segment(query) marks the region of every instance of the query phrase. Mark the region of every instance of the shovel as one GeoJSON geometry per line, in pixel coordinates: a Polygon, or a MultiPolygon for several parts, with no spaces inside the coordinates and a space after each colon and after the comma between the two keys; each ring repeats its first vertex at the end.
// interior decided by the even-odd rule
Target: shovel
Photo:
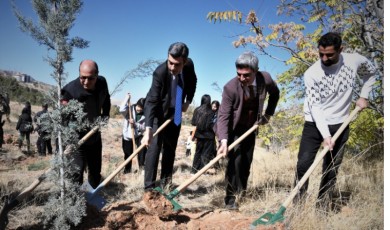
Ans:
{"type": "MultiPolygon", "coordinates": [[[[326,146],[317,157],[313,163],[292,191],[288,198],[284,202],[276,213],[271,213],[269,212],[263,215],[252,223],[251,226],[252,228],[258,225],[269,225],[274,224],[277,222],[282,222],[285,218],[283,215],[287,207],[292,201],[299,191],[299,190],[307,180],[317,166],[325,155],[326,155],[329,150],[329,146],[326,146]]],[[[360,107],[356,106],[356,107],[342,125],[337,131],[332,138],[332,141],[335,142],[340,135],[348,125],[355,116],[361,109],[360,107]]]]}
{"type": "MultiPolygon", "coordinates": [[[[146,145],[147,144],[142,144],[115,170],[102,182],[94,189],[92,187],[87,181],[82,185],[83,189],[86,193],[87,202],[95,207],[100,210],[104,207],[106,203],[105,199],[97,194],[103,187],[107,185],[109,181],[110,181],[139,153],[146,145]]],[[[153,137],[154,137],[170,123],[172,119],[168,119],[159,127],[153,135],[153,137]]]]}
{"type": "MultiPolygon", "coordinates": [[[[133,152],[137,151],[136,150],[135,135],[135,125],[132,125],[131,129],[132,129],[132,136],[133,152]]],[[[131,95],[129,94],[128,108],[129,116],[130,120],[133,120],[131,108],[132,104],[131,106],[131,95]]],[[[135,158],[135,166],[136,164],[138,168],[138,160],[139,159],[135,158]]],[[[131,124],[129,124],[130,125],[131,127],[131,124]]]]}
{"type": "MultiPolygon", "coordinates": [[[[193,182],[198,178],[212,166],[220,160],[223,156],[222,154],[219,154],[200,170],[190,178],[178,187],[168,194],[165,194],[162,188],[158,187],[154,188],[154,190],[159,192],[160,193],[168,200],[172,203],[174,211],[178,211],[183,207],[175,201],[174,198],[175,197],[183,191],[193,182]]],[[[231,144],[230,144],[228,148],[228,152],[232,150],[232,149],[249,135],[257,129],[259,125],[257,122],[255,125],[254,125],[231,144]]]]}
{"type": "MultiPolygon", "coordinates": [[[[35,179],[31,185],[26,188],[14,198],[11,200],[7,199],[5,204],[2,209],[0,215],[0,230],[4,230],[8,223],[8,212],[18,205],[22,200],[29,196],[32,191],[44,180],[45,180],[47,176],[52,169],[50,168],[49,168],[42,174],[36,179],[35,179]]],[[[96,126],[86,134],[83,138],[78,141],[76,148],[80,146],[90,137],[99,130],[99,126],[96,126]]],[[[67,147],[63,154],[66,154],[72,152],[71,148],[67,147]]]]}

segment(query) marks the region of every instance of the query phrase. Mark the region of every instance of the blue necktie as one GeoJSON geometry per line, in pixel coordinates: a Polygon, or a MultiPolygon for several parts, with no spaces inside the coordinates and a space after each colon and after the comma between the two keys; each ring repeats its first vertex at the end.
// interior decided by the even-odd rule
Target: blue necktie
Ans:
{"type": "Polygon", "coordinates": [[[182,107],[182,100],[183,86],[181,78],[181,77],[180,73],[177,77],[178,78],[178,82],[176,90],[176,94],[175,111],[174,118],[174,122],[178,127],[181,123],[182,107]]]}

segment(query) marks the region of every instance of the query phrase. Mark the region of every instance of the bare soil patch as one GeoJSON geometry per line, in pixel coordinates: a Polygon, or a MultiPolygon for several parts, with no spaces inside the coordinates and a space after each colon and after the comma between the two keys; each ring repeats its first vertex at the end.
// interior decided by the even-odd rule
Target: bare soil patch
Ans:
{"type": "Polygon", "coordinates": [[[156,214],[162,217],[166,217],[170,215],[174,214],[174,208],[171,202],[167,199],[160,193],[157,191],[152,190],[145,193],[143,197],[143,201],[147,208],[150,213],[156,214]]]}
{"type": "MultiPolygon", "coordinates": [[[[190,211],[184,209],[176,213],[168,214],[164,216],[159,215],[153,212],[148,212],[144,207],[139,207],[140,203],[134,202],[121,201],[112,204],[106,207],[102,210],[98,212],[90,208],[88,212],[88,216],[79,229],[94,229],[98,230],[119,229],[199,229],[249,229],[250,225],[253,221],[255,217],[251,216],[246,216],[238,212],[219,209],[208,211],[190,211]]],[[[284,229],[271,226],[266,228],[262,227],[259,227],[255,229],[284,229]]]]}
{"type": "MultiPolygon", "coordinates": [[[[97,210],[92,206],[87,205],[87,214],[83,219],[82,223],[73,229],[76,229],[175,229],[248,229],[250,225],[257,217],[236,211],[232,211],[223,209],[222,201],[223,193],[217,202],[206,197],[207,193],[207,187],[211,188],[217,179],[211,179],[219,175],[206,174],[204,183],[195,182],[193,186],[188,188],[190,192],[185,192],[182,197],[175,198],[183,205],[183,209],[174,212],[172,203],[157,191],[143,193],[143,176],[137,171],[130,174],[118,174],[103,190],[102,195],[109,200],[103,210],[97,210]],[[204,204],[205,200],[210,203],[221,203],[217,205],[204,204]]],[[[27,168],[32,165],[37,165],[41,162],[49,163],[51,156],[39,157],[35,148],[36,134],[32,134],[31,141],[32,151],[28,154],[20,150],[10,141],[3,145],[3,150],[0,157],[0,168],[2,172],[2,182],[11,186],[0,192],[2,196],[10,192],[21,191],[44,172],[46,168],[31,170],[27,168]]],[[[23,204],[9,213],[9,223],[6,229],[44,229],[44,225],[36,218],[43,211],[40,203],[33,200],[48,191],[49,183],[45,181],[32,192],[32,196],[27,198],[23,204]]],[[[112,119],[113,124],[102,130],[103,144],[103,166],[102,173],[105,177],[115,170],[123,161],[123,152],[121,148],[121,129],[120,120],[112,119]]],[[[190,172],[192,159],[185,156],[185,142],[192,127],[183,125],[177,148],[174,178],[176,185],[191,177],[190,172]]],[[[15,116],[10,123],[6,123],[6,134],[9,140],[12,134],[14,138],[18,136],[13,127],[17,124],[15,116]]],[[[133,160],[133,169],[138,168],[133,160]]]]}

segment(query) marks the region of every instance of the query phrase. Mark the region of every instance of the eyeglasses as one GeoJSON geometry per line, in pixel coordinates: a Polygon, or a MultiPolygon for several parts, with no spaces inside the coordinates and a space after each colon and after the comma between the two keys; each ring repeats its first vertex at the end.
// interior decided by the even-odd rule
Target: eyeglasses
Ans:
{"type": "Polygon", "coordinates": [[[237,76],[239,77],[243,76],[245,78],[249,78],[252,74],[253,73],[249,73],[241,74],[237,72],[237,76]]]}
{"type": "Polygon", "coordinates": [[[98,77],[96,76],[87,76],[89,77],[85,76],[80,76],[80,78],[82,81],[89,80],[89,81],[94,80],[98,77]]]}

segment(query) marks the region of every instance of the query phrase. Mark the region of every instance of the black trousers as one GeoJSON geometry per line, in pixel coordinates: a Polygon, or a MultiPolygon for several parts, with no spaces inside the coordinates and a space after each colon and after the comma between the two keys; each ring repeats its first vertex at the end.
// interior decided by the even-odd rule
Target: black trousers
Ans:
{"type": "MultiPolygon", "coordinates": [[[[302,134],[298,156],[296,176],[296,184],[303,177],[314,161],[317,153],[323,142],[323,138],[316,126],[314,122],[305,121],[304,128],[302,134]]],[[[349,136],[349,127],[347,127],[341,134],[335,143],[333,150],[325,155],[323,159],[322,174],[318,198],[321,199],[325,198],[325,195],[330,193],[336,182],[336,177],[343,158],[343,148],[349,136]]],[[[305,195],[308,187],[309,180],[307,180],[301,188],[298,197],[301,197],[305,195]]],[[[338,124],[334,125],[328,125],[332,137],[334,135],[342,124],[338,124]]]]}
{"type": "Polygon", "coordinates": [[[52,150],[51,139],[44,138],[45,135],[41,134],[43,135],[38,135],[37,142],[36,141],[38,153],[41,155],[46,155],[46,149],[48,150],[48,154],[52,154],[52,150]]]}
{"type": "MultiPolygon", "coordinates": [[[[226,172],[225,179],[227,183],[225,200],[225,204],[232,204],[236,201],[236,196],[240,196],[244,195],[247,188],[247,184],[250,172],[251,163],[252,163],[256,136],[255,133],[252,133],[248,136],[231,150],[228,154],[228,164],[226,172]]],[[[233,142],[246,132],[250,128],[238,127],[229,137],[229,145],[233,142]]]]}
{"type": "MultiPolygon", "coordinates": [[[[4,136],[2,124],[0,121],[0,148],[2,148],[2,145],[4,140],[3,136],[4,136]]],[[[2,116],[1,114],[0,116],[2,116]]]]}
{"type": "Polygon", "coordinates": [[[88,145],[83,144],[73,156],[73,161],[75,168],[75,172],[73,175],[73,180],[81,185],[83,182],[83,174],[86,167],[88,168],[88,180],[90,184],[95,189],[99,184],[101,180],[102,155],[102,143],[100,133],[99,133],[97,139],[96,137],[96,142],[92,143],[88,145]]]}
{"type": "MultiPolygon", "coordinates": [[[[124,154],[124,160],[126,160],[133,152],[133,143],[132,139],[128,140],[123,139],[123,136],[122,139],[122,147],[124,154]]],[[[144,147],[137,155],[138,163],[140,168],[142,168],[144,166],[145,156],[146,149],[144,147]]],[[[130,173],[132,168],[132,161],[131,161],[127,164],[126,165],[124,171],[124,173],[130,173]]],[[[135,140],[136,146],[137,149],[141,144],[140,144],[142,137],[143,136],[139,137],[138,136],[135,140]]]]}
{"type": "Polygon", "coordinates": [[[23,144],[24,138],[26,138],[27,151],[30,152],[30,132],[25,132],[19,131],[19,136],[18,143],[18,147],[21,148],[23,144]]]}
{"type": "Polygon", "coordinates": [[[193,165],[191,171],[193,173],[195,173],[201,169],[211,161],[216,155],[216,148],[215,139],[214,139],[197,138],[196,149],[196,150],[193,161],[193,165]]]}
{"type": "MultiPolygon", "coordinates": [[[[126,160],[133,152],[133,144],[132,139],[128,140],[125,140],[122,136],[122,147],[124,154],[124,160],[126,160]]],[[[125,166],[124,171],[124,173],[130,173],[131,171],[132,165],[132,161],[131,161],[125,166]]]]}
{"type": "MultiPolygon", "coordinates": [[[[147,151],[145,157],[145,170],[144,185],[145,190],[151,189],[156,187],[156,181],[160,152],[162,152],[161,165],[161,173],[160,177],[162,186],[169,184],[172,180],[173,169],[176,149],[181,127],[181,125],[177,126],[171,121],[161,132],[161,133],[152,139],[152,142],[147,151]]],[[[158,126],[157,118],[155,120],[153,126],[153,133],[157,130],[158,126]]]]}

